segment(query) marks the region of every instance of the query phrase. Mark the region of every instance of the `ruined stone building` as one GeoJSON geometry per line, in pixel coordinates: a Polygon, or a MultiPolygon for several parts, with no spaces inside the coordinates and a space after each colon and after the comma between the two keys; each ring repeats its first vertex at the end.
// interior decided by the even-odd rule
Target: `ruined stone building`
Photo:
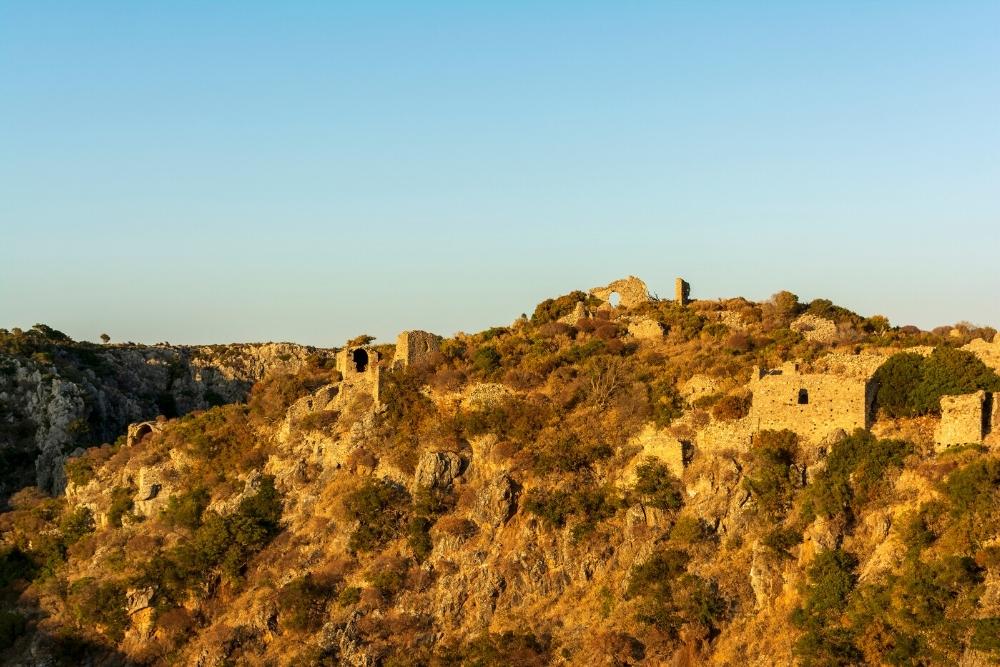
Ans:
{"type": "Polygon", "coordinates": [[[652,300],[645,283],[633,275],[623,279],[616,280],[603,287],[596,287],[590,290],[589,294],[614,307],[630,308],[652,300]]]}
{"type": "Polygon", "coordinates": [[[404,367],[430,360],[440,349],[441,337],[425,331],[413,330],[403,332],[398,335],[393,362],[393,367],[404,367]]]}
{"type": "Polygon", "coordinates": [[[359,391],[370,392],[376,406],[380,403],[382,383],[381,368],[379,364],[380,356],[377,351],[367,346],[346,347],[338,352],[335,358],[336,362],[336,369],[342,376],[339,395],[341,402],[349,396],[355,395],[359,391]]]}
{"type": "Polygon", "coordinates": [[[793,431],[805,442],[816,444],[839,428],[849,433],[858,428],[868,429],[873,421],[875,387],[867,377],[849,374],[802,373],[794,362],[788,362],[778,369],[770,370],[755,368],[750,385],[753,395],[749,418],[754,431],[787,429],[793,431]]]}
{"type": "Polygon", "coordinates": [[[1000,433],[1000,408],[996,395],[981,390],[976,392],[962,395],[943,396],[940,401],[941,413],[941,420],[936,428],[934,437],[936,449],[941,450],[949,447],[970,444],[982,444],[989,439],[989,444],[1000,444],[993,442],[1000,433]]]}

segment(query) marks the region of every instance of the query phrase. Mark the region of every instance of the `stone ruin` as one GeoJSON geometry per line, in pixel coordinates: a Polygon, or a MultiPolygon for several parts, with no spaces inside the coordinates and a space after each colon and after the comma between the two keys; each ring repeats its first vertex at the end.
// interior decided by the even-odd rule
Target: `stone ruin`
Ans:
{"type": "Polygon", "coordinates": [[[976,392],[962,395],[943,396],[940,401],[941,419],[934,433],[935,448],[939,451],[950,447],[971,444],[981,445],[985,442],[997,440],[995,434],[1000,433],[1000,408],[995,394],[980,390],[976,392]]]}
{"type": "Polygon", "coordinates": [[[126,446],[131,447],[137,444],[150,435],[162,431],[165,424],[165,420],[151,420],[131,424],[127,426],[126,441],[126,446]]]}
{"type": "Polygon", "coordinates": [[[789,328],[802,334],[806,339],[811,341],[830,344],[836,342],[838,338],[838,333],[836,324],[831,320],[807,313],[798,317],[791,323],[789,328]]]}
{"type": "Polygon", "coordinates": [[[425,331],[415,330],[401,332],[397,338],[395,353],[393,359],[393,366],[403,368],[430,360],[440,349],[441,337],[425,331]]]}
{"type": "MultiPolygon", "coordinates": [[[[649,293],[647,286],[642,280],[633,275],[623,279],[616,280],[603,287],[595,287],[588,291],[589,295],[598,298],[611,307],[631,308],[655,300],[649,293]],[[614,303],[613,298],[617,294],[618,302],[614,303]]],[[[678,277],[675,282],[675,300],[680,306],[689,304],[690,286],[683,278],[678,277]]]]}
{"type": "Polygon", "coordinates": [[[637,306],[652,300],[645,283],[640,279],[633,276],[611,282],[607,286],[594,288],[589,291],[590,295],[595,297],[614,307],[620,306],[626,308],[637,306]],[[618,295],[618,303],[613,303],[612,296],[618,295]]]}
{"type": "Polygon", "coordinates": [[[840,430],[849,433],[858,428],[869,429],[874,417],[875,387],[869,376],[847,373],[801,373],[798,364],[790,362],[777,369],[770,370],[755,367],[750,385],[753,396],[749,418],[754,431],[787,429],[796,433],[805,442],[812,444],[820,443],[833,432],[840,430]]]}
{"type": "Polygon", "coordinates": [[[358,390],[370,393],[376,405],[380,405],[382,379],[379,352],[368,346],[349,346],[337,352],[335,359],[336,369],[342,377],[338,399],[338,403],[344,402],[348,396],[354,395],[358,390]]]}
{"type": "Polygon", "coordinates": [[[690,284],[686,282],[683,278],[679,277],[675,281],[675,300],[678,305],[684,306],[689,303],[690,289],[690,284]]]}

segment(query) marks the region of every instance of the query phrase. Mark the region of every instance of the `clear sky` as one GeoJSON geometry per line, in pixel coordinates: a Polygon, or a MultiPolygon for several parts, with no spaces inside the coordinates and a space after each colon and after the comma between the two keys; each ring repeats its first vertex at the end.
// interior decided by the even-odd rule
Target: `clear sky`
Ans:
{"type": "Polygon", "coordinates": [[[401,329],[422,328],[445,334],[509,322],[544,298],[636,273],[666,297],[676,275],[689,279],[694,298],[766,297],[781,289],[925,327],[963,320],[1000,326],[1000,2],[720,2],[494,2],[100,1],[0,0],[0,327],[47,323],[77,338],[179,343],[284,340],[331,346],[364,331],[389,340],[401,329]]]}

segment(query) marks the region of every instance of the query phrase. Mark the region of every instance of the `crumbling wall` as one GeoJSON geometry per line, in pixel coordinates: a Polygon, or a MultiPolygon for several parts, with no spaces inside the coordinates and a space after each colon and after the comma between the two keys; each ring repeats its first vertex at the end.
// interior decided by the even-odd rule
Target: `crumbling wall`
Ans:
{"type": "Polygon", "coordinates": [[[640,448],[638,452],[631,460],[624,470],[622,476],[622,482],[627,486],[635,485],[637,468],[649,458],[655,458],[662,462],[674,476],[680,478],[683,474],[685,464],[683,443],[666,431],[660,430],[648,423],[644,429],[630,440],[629,445],[640,448]]]}
{"type": "Polygon", "coordinates": [[[800,332],[808,340],[823,343],[832,343],[837,340],[838,334],[836,324],[831,320],[807,313],[800,316],[791,323],[790,328],[795,331],[800,332]]]}
{"type": "Polygon", "coordinates": [[[405,367],[429,360],[439,351],[441,338],[434,334],[419,330],[403,331],[398,335],[395,352],[393,359],[393,365],[399,367],[405,367]]]}
{"type": "Polygon", "coordinates": [[[379,354],[376,350],[366,347],[347,347],[337,352],[336,358],[336,368],[340,373],[342,377],[339,393],[336,400],[338,407],[346,406],[360,392],[370,393],[376,406],[381,404],[382,379],[379,354]]]}
{"type": "Polygon", "coordinates": [[[941,419],[935,432],[935,444],[938,449],[967,444],[981,444],[989,427],[990,415],[986,410],[988,405],[992,405],[992,400],[987,401],[987,393],[982,390],[968,394],[942,397],[940,402],[941,412],[941,419]]]}
{"type": "Polygon", "coordinates": [[[795,364],[787,364],[778,370],[767,371],[755,370],[751,383],[753,399],[749,418],[755,431],[788,429],[796,433],[803,442],[814,444],[819,443],[831,432],[841,429],[849,433],[858,428],[866,429],[870,426],[875,389],[866,378],[816,373],[800,373],[795,364]]]}
{"type": "Polygon", "coordinates": [[[690,289],[690,284],[686,282],[683,278],[677,277],[675,281],[675,301],[680,305],[686,305],[689,303],[690,289]]]}
{"type": "Polygon", "coordinates": [[[619,305],[628,308],[652,301],[646,285],[641,279],[632,276],[623,279],[617,280],[604,287],[592,288],[589,293],[609,304],[611,295],[617,293],[620,299],[619,305]]]}
{"type": "Polygon", "coordinates": [[[149,435],[160,432],[163,428],[165,422],[154,420],[129,424],[127,428],[126,439],[126,446],[131,447],[138,443],[144,438],[149,435]]]}
{"type": "Polygon", "coordinates": [[[654,340],[663,338],[664,334],[664,327],[658,322],[652,319],[646,318],[633,320],[629,323],[627,328],[629,335],[637,339],[644,340],[654,340]]]}

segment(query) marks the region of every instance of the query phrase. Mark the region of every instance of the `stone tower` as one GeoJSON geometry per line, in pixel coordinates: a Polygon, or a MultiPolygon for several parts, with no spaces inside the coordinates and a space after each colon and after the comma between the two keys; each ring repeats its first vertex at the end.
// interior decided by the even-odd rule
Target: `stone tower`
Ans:
{"type": "Polygon", "coordinates": [[[675,283],[675,299],[678,304],[682,306],[689,304],[690,285],[682,277],[677,277],[675,283]]]}

